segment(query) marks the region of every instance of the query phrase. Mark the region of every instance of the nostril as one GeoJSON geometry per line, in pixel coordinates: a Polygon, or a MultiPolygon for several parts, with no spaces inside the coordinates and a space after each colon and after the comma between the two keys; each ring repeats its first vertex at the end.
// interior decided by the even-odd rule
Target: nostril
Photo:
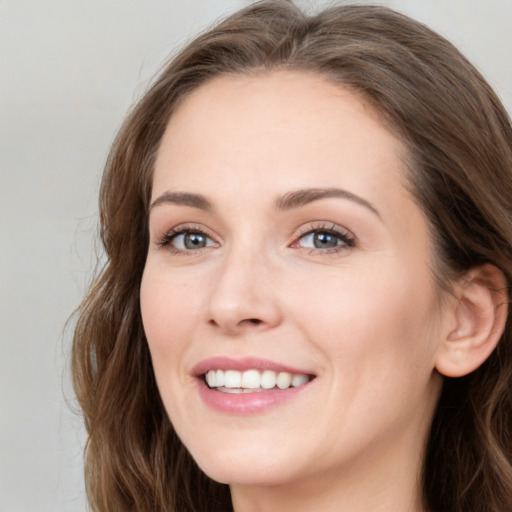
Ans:
{"type": "MultiPolygon", "coordinates": [[[[239,322],[238,323],[239,326],[248,325],[259,325],[263,323],[264,322],[260,319],[256,318],[249,318],[243,320],[239,322]]],[[[215,327],[220,327],[221,325],[214,319],[209,319],[209,324],[215,327]]]]}

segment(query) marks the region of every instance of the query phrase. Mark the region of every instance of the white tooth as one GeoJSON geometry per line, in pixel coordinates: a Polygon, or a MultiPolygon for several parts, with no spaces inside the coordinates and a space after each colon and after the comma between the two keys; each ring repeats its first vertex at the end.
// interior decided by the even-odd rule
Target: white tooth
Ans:
{"type": "Polygon", "coordinates": [[[207,372],[206,377],[206,381],[209,387],[211,388],[216,387],[216,374],[215,370],[211,370],[207,372]]]}
{"type": "Polygon", "coordinates": [[[297,374],[292,377],[292,379],[291,383],[293,387],[297,387],[305,384],[309,381],[309,377],[307,375],[303,374],[297,374]]]}
{"type": "Polygon", "coordinates": [[[261,376],[260,384],[263,389],[271,389],[275,387],[276,383],[276,372],[271,370],[264,370],[261,376]]]}
{"type": "Polygon", "coordinates": [[[222,388],[218,388],[218,392],[219,391],[226,393],[235,394],[239,394],[243,393],[243,390],[240,388],[233,388],[233,389],[225,387],[220,387],[222,388]]]}
{"type": "Polygon", "coordinates": [[[216,377],[215,386],[218,387],[224,386],[225,379],[224,378],[224,371],[222,370],[217,370],[216,373],[216,377]]]}
{"type": "Polygon", "coordinates": [[[286,372],[280,372],[277,377],[277,386],[281,389],[285,389],[289,388],[292,380],[292,376],[290,373],[286,372]]]}
{"type": "Polygon", "coordinates": [[[242,388],[242,392],[245,393],[256,393],[263,392],[264,390],[264,389],[260,387],[256,389],[242,388]]]}
{"type": "Polygon", "coordinates": [[[228,388],[240,388],[241,386],[242,375],[241,372],[233,370],[226,370],[224,373],[224,386],[228,388]]]}
{"type": "Polygon", "coordinates": [[[256,389],[260,387],[260,375],[259,371],[255,370],[248,370],[243,372],[241,382],[241,387],[246,388],[252,389],[256,389]]]}

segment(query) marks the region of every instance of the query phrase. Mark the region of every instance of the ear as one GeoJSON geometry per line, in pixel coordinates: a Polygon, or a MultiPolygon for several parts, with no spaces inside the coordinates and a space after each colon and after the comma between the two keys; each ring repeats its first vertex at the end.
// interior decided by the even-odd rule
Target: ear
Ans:
{"type": "Polygon", "coordinates": [[[480,366],[494,350],[499,341],[505,326],[508,310],[508,297],[506,280],[502,272],[496,267],[489,264],[471,269],[458,283],[456,287],[456,299],[448,307],[453,309],[449,315],[450,319],[446,334],[439,345],[436,354],[436,368],[440,374],[450,377],[459,377],[469,374],[480,366]]]}

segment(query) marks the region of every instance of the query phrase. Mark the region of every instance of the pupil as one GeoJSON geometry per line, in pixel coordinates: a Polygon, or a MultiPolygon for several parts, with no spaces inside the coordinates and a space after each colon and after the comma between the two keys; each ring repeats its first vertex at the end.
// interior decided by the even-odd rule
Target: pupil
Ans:
{"type": "Polygon", "coordinates": [[[331,234],[327,233],[315,233],[314,238],[314,244],[316,248],[329,248],[337,246],[337,237],[331,234]]]}
{"type": "Polygon", "coordinates": [[[206,243],[205,236],[199,233],[189,233],[185,235],[184,244],[187,249],[194,249],[201,248],[205,247],[206,243]]]}

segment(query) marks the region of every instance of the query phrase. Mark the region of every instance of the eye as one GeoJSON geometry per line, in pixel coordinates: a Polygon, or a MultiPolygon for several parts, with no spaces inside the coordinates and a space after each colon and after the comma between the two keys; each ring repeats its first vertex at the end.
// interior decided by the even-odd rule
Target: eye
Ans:
{"type": "Polygon", "coordinates": [[[214,245],[213,241],[207,236],[202,233],[196,232],[191,232],[187,233],[184,233],[174,236],[171,243],[176,249],[187,250],[192,250],[199,249],[210,246],[214,245]]]}
{"type": "Polygon", "coordinates": [[[347,231],[337,226],[332,225],[330,226],[323,226],[309,230],[300,236],[297,241],[291,246],[309,249],[316,251],[337,252],[354,246],[355,243],[353,235],[347,231]]]}
{"type": "Polygon", "coordinates": [[[302,237],[300,246],[305,247],[311,247],[319,249],[327,249],[332,248],[337,246],[341,244],[339,237],[330,233],[324,232],[313,232],[302,237]]]}
{"type": "Polygon", "coordinates": [[[165,234],[162,238],[158,245],[162,247],[166,247],[175,252],[185,252],[199,250],[210,247],[217,247],[218,245],[210,236],[200,229],[191,227],[178,227],[165,234]]]}

